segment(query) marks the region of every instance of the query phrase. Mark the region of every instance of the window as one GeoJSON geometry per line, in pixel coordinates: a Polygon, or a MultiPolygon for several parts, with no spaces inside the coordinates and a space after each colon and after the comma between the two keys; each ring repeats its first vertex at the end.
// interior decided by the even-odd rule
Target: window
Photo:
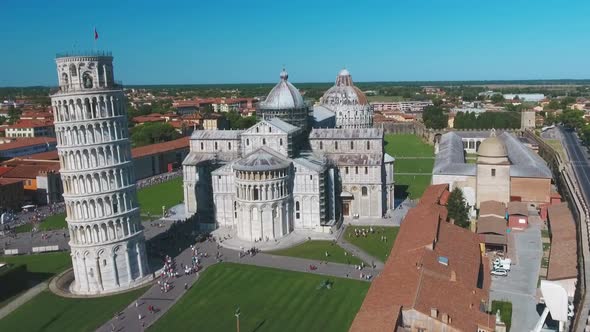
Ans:
{"type": "Polygon", "coordinates": [[[215,150],[219,149],[218,148],[218,142],[215,142],[214,145],[215,150]]]}
{"type": "Polygon", "coordinates": [[[365,167],[364,170],[364,174],[368,174],[368,167],[365,167]]]}
{"type": "Polygon", "coordinates": [[[319,149],[322,150],[323,148],[323,143],[321,140],[319,143],[319,149]]]}
{"type": "Polygon", "coordinates": [[[103,266],[106,266],[107,264],[107,263],[106,259],[103,259],[103,266]]]}
{"type": "Polygon", "coordinates": [[[264,137],[262,140],[262,144],[265,145],[266,145],[266,140],[264,137]]]}
{"type": "Polygon", "coordinates": [[[355,174],[358,174],[358,166],[355,166],[355,174]]]}
{"type": "Polygon", "coordinates": [[[370,150],[370,141],[368,141],[366,142],[367,150],[370,150]]]}
{"type": "Polygon", "coordinates": [[[309,176],[310,180],[313,180],[313,175],[311,175],[309,176]]]}
{"type": "Polygon", "coordinates": [[[339,149],[338,148],[338,142],[335,142],[335,150],[339,149]]]}
{"type": "Polygon", "coordinates": [[[269,129],[268,132],[271,133],[272,131],[272,127],[267,128],[269,129]]]}
{"type": "Polygon", "coordinates": [[[283,140],[281,137],[279,141],[280,145],[281,147],[283,144],[283,140]]]}
{"type": "Polygon", "coordinates": [[[259,127],[256,127],[256,131],[258,134],[259,130],[259,127]]]}
{"type": "Polygon", "coordinates": [[[231,150],[231,142],[228,142],[228,150],[231,150]]]}
{"type": "Polygon", "coordinates": [[[203,150],[204,150],[204,144],[202,141],[200,144],[200,149],[203,150]]]}
{"type": "Polygon", "coordinates": [[[296,215],[296,219],[300,219],[300,203],[297,201],[295,205],[296,215]]]}
{"type": "Polygon", "coordinates": [[[254,198],[252,199],[257,200],[259,199],[259,190],[260,189],[256,188],[254,190],[254,198]]]}
{"type": "Polygon", "coordinates": [[[362,196],[367,196],[368,194],[368,188],[365,186],[364,186],[361,188],[362,196]]]}
{"type": "Polygon", "coordinates": [[[494,177],[496,176],[496,169],[491,169],[491,176],[494,177]]]}
{"type": "Polygon", "coordinates": [[[354,149],[354,143],[352,140],[350,143],[350,148],[351,150],[354,149]]]}
{"type": "Polygon", "coordinates": [[[250,144],[249,139],[246,139],[246,145],[249,146],[250,144]]]}
{"type": "Polygon", "coordinates": [[[345,174],[349,174],[349,168],[347,167],[345,167],[345,174]]]}
{"type": "Polygon", "coordinates": [[[234,218],[235,218],[239,217],[237,215],[237,203],[238,202],[234,201],[234,218]]]}

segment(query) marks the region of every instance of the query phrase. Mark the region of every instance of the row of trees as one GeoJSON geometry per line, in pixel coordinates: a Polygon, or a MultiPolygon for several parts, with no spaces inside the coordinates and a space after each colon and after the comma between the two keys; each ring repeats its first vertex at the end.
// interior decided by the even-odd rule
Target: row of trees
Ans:
{"type": "Polygon", "coordinates": [[[178,133],[173,126],[168,123],[158,122],[151,123],[145,123],[141,125],[136,126],[131,129],[131,137],[130,137],[133,147],[138,147],[173,140],[181,137],[181,134],[178,133]]]}
{"type": "Polygon", "coordinates": [[[465,113],[461,112],[456,114],[454,121],[454,128],[461,129],[486,129],[499,128],[503,129],[520,128],[520,113],[512,112],[488,112],[480,113],[479,115],[472,112],[467,112],[465,113]]]}
{"type": "Polygon", "coordinates": [[[427,128],[436,129],[442,129],[447,127],[448,123],[448,115],[445,113],[443,108],[439,106],[428,106],[424,108],[423,115],[423,122],[427,128]]]}

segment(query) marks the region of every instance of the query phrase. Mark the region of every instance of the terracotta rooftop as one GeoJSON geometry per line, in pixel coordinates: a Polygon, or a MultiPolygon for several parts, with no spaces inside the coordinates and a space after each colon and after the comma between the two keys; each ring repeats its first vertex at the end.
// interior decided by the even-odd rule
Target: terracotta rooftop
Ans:
{"type": "Polygon", "coordinates": [[[566,202],[548,206],[548,219],[551,232],[551,245],[547,277],[548,280],[555,280],[577,278],[577,252],[576,229],[575,222],[566,202]]]}
{"type": "Polygon", "coordinates": [[[44,152],[23,156],[18,157],[24,159],[41,160],[58,160],[59,158],[57,150],[54,150],[50,151],[44,152]]]}
{"type": "MultiPolygon", "coordinates": [[[[420,199],[419,204],[437,204],[441,203],[443,205],[447,202],[440,202],[441,199],[446,191],[448,194],[449,184],[438,184],[436,185],[431,185],[427,187],[420,199]]],[[[447,196],[445,200],[448,200],[448,196],[447,196]]]]}
{"type": "Polygon", "coordinates": [[[507,227],[506,220],[504,219],[493,216],[486,216],[480,217],[477,221],[477,233],[479,234],[492,233],[505,236],[507,227]]]}
{"type": "Polygon", "coordinates": [[[428,204],[421,204],[409,211],[401,226],[397,239],[382,273],[374,280],[350,330],[355,332],[366,331],[395,331],[395,321],[399,318],[396,309],[400,306],[402,311],[416,310],[430,317],[432,307],[437,309],[436,320],[441,321],[444,313],[450,318],[450,326],[458,330],[467,331],[475,331],[480,327],[485,327],[489,330],[494,330],[495,316],[487,314],[480,309],[488,302],[490,281],[487,261],[482,259],[478,236],[470,231],[448,223],[442,217],[441,212],[446,209],[440,205],[428,204]],[[480,268],[485,270],[480,281],[480,268]]]}
{"type": "Polygon", "coordinates": [[[133,148],[131,152],[133,158],[139,158],[164,152],[177,150],[185,148],[188,149],[190,137],[183,137],[178,139],[170,141],[133,148]]]}
{"type": "Polygon", "coordinates": [[[7,127],[8,129],[15,128],[31,128],[44,127],[53,126],[53,121],[49,120],[21,120],[16,123],[7,127]]]}
{"type": "Polygon", "coordinates": [[[528,216],[528,207],[526,202],[519,202],[516,201],[512,202],[508,202],[507,207],[507,211],[509,215],[519,215],[528,216]]]}
{"type": "Polygon", "coordinates": [[[21,182],[24,180],[18,179],[4,178],[0,178],[0,186],[5,185],[7,185],[15,183],[21,182]]]}
{"type": "Polygon", "coordinates": [[[29,165],[25,164],[18,165],[2,175],[3,178],[12,178],[29,179],[33,179],[42,172],[59,172],[60,167],[59,163],[56,163],[52,165],[37,165],[33,164],[29,165]]]}
{"type": "Polygon", "coordinates": [[[480,203],[480,207],[479,214],[480,217],[486,216],[495,215],[501,218],[505,218],[506,212],[506,208],[504,204],[504,203],[497,201],[493,201],[489,200],[491,201],[484,201],[480,203]]]}
{"type": "Polygon", "coordinates": [[[4,151],[16,149],[25,147],[46,144],[54,144],[58,141],[54,138],[50,137],[36,137],[32,138],[18,138],[13,141],[6,143],[0,144],[0,151],[4,151]]]}

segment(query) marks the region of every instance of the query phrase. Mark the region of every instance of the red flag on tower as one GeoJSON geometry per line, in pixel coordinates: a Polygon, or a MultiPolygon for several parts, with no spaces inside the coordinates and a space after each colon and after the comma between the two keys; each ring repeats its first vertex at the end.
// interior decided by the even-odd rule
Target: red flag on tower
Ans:
{"type": "Polygon", "coordinates": [[[95,27],[94,30],[94,40],[97,40],[99,37],[98,33],[95,27]]]}

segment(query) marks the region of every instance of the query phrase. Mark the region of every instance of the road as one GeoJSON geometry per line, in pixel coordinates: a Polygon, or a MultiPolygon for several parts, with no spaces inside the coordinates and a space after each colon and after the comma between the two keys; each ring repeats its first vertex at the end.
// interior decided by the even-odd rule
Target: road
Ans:
{"type": "Polygon", "coordinates": [[[571,165],[578,179],[578,184],[587,203],[590,202],[590,169],[589,156],[585,148],[581,143],[575,132],[561,129],[562,143],[566,149],[570,160],[571,165]]]}

